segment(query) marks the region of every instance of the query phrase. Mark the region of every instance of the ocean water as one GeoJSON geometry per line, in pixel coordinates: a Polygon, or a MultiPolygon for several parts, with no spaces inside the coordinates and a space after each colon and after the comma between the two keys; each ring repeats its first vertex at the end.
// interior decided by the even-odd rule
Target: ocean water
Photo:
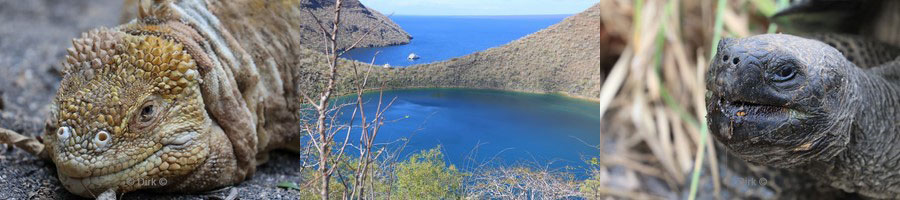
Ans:
{"type": "MultiPolygon", "coordinates": [[[[588,165],[585,160],[598,155],[600,151],[590,146],[600,143],[600,126],[599,105],[593,102],[556,95],[470,89],[408,89],[385,91],[383,95],[384,104],[393,100],[393,104],[384,112],[385,122],[376,138],[376,143],[380,143],[392,151],[398,151],[400,157],[405,158],[412,153],[441,146],[447,160],[459,168],[471,170],[484,163],[491,165],[501,164],[505,165],[518,164],[534,167],[547,167],[558,170],[567,170],[581,177],[585,176],[588,165]],[[402,147],[407,139],[408,143],[402,147]]],[[[378,105],[378,93],[366,93],[364,97],[367,116],[371,120],[378,105]]],[[[337,121],[350,123],[353,108],[344,108],[337,121]]],[[[350,141],[357,145],[361,129],[352,130],[350,141]]],[[[338,98],[337,102],[355,102],[355,96],[338,98]]],[[[342,142],[346,134],[339,134],[335,139],[342,142]]],[[[360,120],[357,116],[354,124],[358,125],[360,120]]]]}
{"type": "Polygon", "coordinates": [[[502,45],[510,42],[559,22],[570,15],[535,15],[533,16],[392,16],[391,19],[409,33],[413,38],[409,44],[396,46],[354,49],[345,53],[343,57],[368,63],[375,57],[375,64],[381,65],[388,64],[392,66],[406,66],[440,61],[462,56],[502,45]],[[421,57],[417,60],[407,60],[409,53],[415,53],[421,57]]]}

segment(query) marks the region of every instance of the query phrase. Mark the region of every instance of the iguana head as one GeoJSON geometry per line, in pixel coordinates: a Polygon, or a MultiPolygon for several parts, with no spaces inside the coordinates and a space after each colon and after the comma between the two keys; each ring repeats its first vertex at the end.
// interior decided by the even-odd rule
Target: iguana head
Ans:
{"type": "Polygon", "coordinates": [[[161,187],[176,182],[204,161],[209,152],[205,138],[211,122],[206,115],[198,84],[200,79],[195,61],[182,45],[170,38],[160,34],[131,34],[121,30],[100,28],[84,34],[79,39],[75,39],[64,62],[64,76],[52,106],[44,141],[50,156],[57,167],[61,181],[69,191],[82,196],[92,196],[111,188],[117,188],[121,191],[161,187]]]}
{"type": "Polygon", "coordinates": [[[725,39],[719,43],[718,53],[711,64],[707,77],[707,95],[708,121],[711,133],[734,153],[743,159],[754,163],[786,168],[798,166],[817,160],[828,160],[843,150],[849,139],[851,118],[854,106],[850,105],[855,85],[851,83],[855,66],[844,58],[837,50],[821,42],[784,34],[769,34],[740,39],[725,39]]]}

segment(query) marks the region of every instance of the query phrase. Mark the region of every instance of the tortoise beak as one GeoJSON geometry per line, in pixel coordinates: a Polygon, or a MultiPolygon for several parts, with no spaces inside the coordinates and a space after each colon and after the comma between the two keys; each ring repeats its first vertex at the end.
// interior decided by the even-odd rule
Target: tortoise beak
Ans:
{"type": "Polygon", "coordinates": [[[727,144],[738,142],[753,142],[761,136],[774,132],[792,120],[791,109],[785,106],[789,98],[769,85],[763,67],[764,60],[770,58],[769,52],[754,46],[765,46],[765,44],[726,38],[719,42],[718,52],[708,71],[707,78],[707,119],[710,130],[717,139],[727,144]]]}

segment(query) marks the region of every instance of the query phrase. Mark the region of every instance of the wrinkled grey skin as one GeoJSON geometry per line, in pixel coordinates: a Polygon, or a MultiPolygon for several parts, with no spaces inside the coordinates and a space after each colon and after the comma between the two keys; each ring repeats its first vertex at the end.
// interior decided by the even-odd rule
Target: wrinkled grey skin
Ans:
{"type": "Polygon", "coordinates": [[[707,75],[707,88],[708,120],[711,133],[736,156],[751,163],[806,173],[823,183],[850,192],[873,198],[887,198],[900,196],[900,137],[900,104],[900,61],[892,61],[876,66],[859,67],[849,60],[838,50],[820,41],[782,34],[769,34],[740,39],[726,39],[720,42],[718,52],[707,75]]]}

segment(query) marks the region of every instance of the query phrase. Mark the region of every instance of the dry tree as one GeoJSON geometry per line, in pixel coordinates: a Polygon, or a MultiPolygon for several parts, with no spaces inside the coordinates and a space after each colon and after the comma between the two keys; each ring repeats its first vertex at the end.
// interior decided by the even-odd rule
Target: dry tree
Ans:
{"type": "Polygon", "coordinates": [[[330,24],[330,30],[312,11],[306,10],[316,22],[326,43],[327,69],[324,79],[324,89],[319,92],[316,100],[303,93],[304,101],[312,107],[315,119],[310,121],[302,120],[303,131],[310,139],[311,145],[307,145],[306,156],[310,150],[309,146],[315,148],[318,158],[316,163],[303,167],[317,166],[319,185],[320,183],[319,194],[322,199],[328,199],[330,194],[329,187],[332,176],[343,162],[348,162],[343,158],[348,146],[356,147],[360,153],[353,177],[352,185],[347,183],[342,176],[338,176],[345,187],[343,197],[353,199],[361,199],[366,187],[364,183],[368,177],[371,164],[377,159],[381,151],[373,155],[372,151],[375,145],[374,141],[384,121],[383,113],[393,104],[393,99],[385,105],[383,99],[384,82],[378,88],[380,92],[374,117],[370,119],[366,116],[365,108],[364,93],[367,88],[373,64],[367,65],[364,72],[360,70],[360,64],[351,61],[349,65],[341,65],[340,57],[346,52],[352,50],[369,35],[370,28],[350,46],[345,49],[339,49],[342,0],[337,0],[334,5],[333,19],[330,24]],[[334,103],[337,92],[336,85],[342,72],[347,70],[339,70],[339,67],[351,67],[351,80],[357,100],[353,103],[338,104],[334,103]],[[350,119],[346,122],[338,121],[341,111],[348,106],[354,106],[350,119]],[[359,147],[349,143],[351,134],[354,127],[360,129],[359,147]],[[335,137],[340,133],[346,134],[341,143],[335,143],[335,137]],[[358,115],[361,120],[358,126],[352,125],[358,115]]]}

